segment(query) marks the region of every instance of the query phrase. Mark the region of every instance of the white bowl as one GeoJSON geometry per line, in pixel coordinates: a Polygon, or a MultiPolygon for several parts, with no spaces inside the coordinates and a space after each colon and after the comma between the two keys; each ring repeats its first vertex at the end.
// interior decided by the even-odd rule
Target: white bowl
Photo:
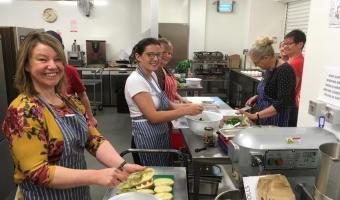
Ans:
{"type": "Polygon", "coordinates": [[[109,199],[110,200],[130,200],[134,199],[143,200],[158,200],[160,199],[155,196],[150,194],[139,192],[129,192],[125,193],[122,194],[118,195],[117,195],[109,199]]]}
{"type": "Polygon", "coordinates": [[[208,111],[203,111],[202,114],[201,114],[194,116],[185,116],[187,120],[189,128],[192,132],[198,135],[203,136],[205,131],[204,128],[207,127],[212,127],[214,132],[218,130],[219,130],[219,126],[222,119],[223,119],[223,115],[219,113],[208,111]]]}
{"type": "Polygon", "coordinates": [[[190,87],[200,87],[201,83],[201,80],[203,79],[197,78],[186,78],[186,85],[190,87]]]}

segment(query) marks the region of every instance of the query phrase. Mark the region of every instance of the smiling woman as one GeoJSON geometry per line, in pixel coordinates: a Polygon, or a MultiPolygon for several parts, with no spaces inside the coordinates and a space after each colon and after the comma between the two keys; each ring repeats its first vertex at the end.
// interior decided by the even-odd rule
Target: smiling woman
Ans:
{"type": "Polygon", "coordinates": [[[25,39],[20,47],[18,54],[16,78],[16,86],[20,93],[17,98],[13,100],[9,107],[3,123],[3,132],[10,145],[10,149],[15,166],[14,178],[20,189],[23,199],[90,199],[89,189],[88,185],[94,184],[104,186],[112,187],[125,180],[129,174],[144,169],[140,165],[128,164],[118,154],[108,141],[104,139],[90,121],[83,105],[74,96],[66,96],[64,74],[66,61],[62,45],[57,39],[45,32],[31,32],[25,39]],[[99,170],[87,170],[84,154],[85,148],[108,168],[99,170]]]}
{"type": "MultiPolygon", "coordinates": [[[[161,89],[158,83],[156,75],[154,72],[158,69],[162,55],[162,51],[159,40],[152,38],[145,38],[137,43],[134,47],[130,57],[130,62],[138,64],[136,69],[127,79],[125,87],[125,97],[130,111],[130,115],[132,119],[132,132],[133,136],[131,142],[132,148],[147,149],[170,149],[170,136],[168,122],[184,115],[196,115],[203,111],[203,106],[195,104],[179,105],[173,103],[169,101],[165,93],[161,89]]],[[[139,157],[133,154],[135,162],[140,162],[144,165],[153,166],[168,166],[171,164],[170,155],[158,154],[147,155],[143,154],[139,157]]]]}

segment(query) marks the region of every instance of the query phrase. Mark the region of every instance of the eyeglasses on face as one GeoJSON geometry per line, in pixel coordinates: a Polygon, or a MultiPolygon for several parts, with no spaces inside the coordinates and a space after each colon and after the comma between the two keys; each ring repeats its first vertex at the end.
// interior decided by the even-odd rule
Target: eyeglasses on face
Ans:
{"type": "Polygon", "coordinates": [[[162,56],[162,53],[150,52],[144,52],[144,54],[145,54],[149,57],[147,58],[154,59],[156,56],[159,60],[162,56]]]}
{"type": "Polygon", "coordinates": [[[293,44],[297,44],[293,41],[283,41],[281,44],[281,46],[289,46],[293,44]]]}

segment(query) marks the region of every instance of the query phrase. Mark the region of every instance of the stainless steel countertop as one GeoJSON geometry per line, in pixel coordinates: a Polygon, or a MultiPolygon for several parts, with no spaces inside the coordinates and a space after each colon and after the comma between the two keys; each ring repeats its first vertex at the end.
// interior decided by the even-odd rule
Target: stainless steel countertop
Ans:
{"type": "Polygon", "coordinates": [[[215,147],[207,147],[207,149],[199,152],[195,152],[195,149],[199,148],[199,149],[204,147],[205,145],[203,142],[203,138],[193,133],[187,128],[185,129],[181,129],[185,140],[188,147],[193,160],[193,162],[207,163],[216,164],[231,164],[231,161],[228,155],[225,154],[220,148],[217,143],[217,138],[215,134],[215,147]]]}
{"type": "MultiPolygon", "coordinates": [[[[181,130],[184,137],[186,143],[188,147],[193,160],[193,162],[211,163],[216,164],[231,164],[231,160],[230,159],[220,148],[217,143],[217,136],[215,133],[215,147],[209,147],[205,150],[203,150],[199,152],[195,152],[195,149],[199,148],[203,148],[205,146],[202,137],[195,134],[188,128],[182,128],[181,130]]],[[[218,105],[220,110],[221,109],[231,110],[232,108],[220,99],[221,98],[216,97],[212,97],[218,105]]]]}
{"type": "MultiPolygon", "coordinates": [[[[186,173],[185,167],[153,167],[155,170],[155,174],[158,175],[174,175],[175,179],[174,180],[175,183],[173,187],[174,197],[174,199],[179,200],[188,200],[188,195],[186,173]]],[[[116,188],[108,188],[103,199],[103,200],[107,200],[116,195],[116,188]]]]}
{"type": "MultiPolygon", "coordinates": [[[[103,68],[104,71],[133,71],[137,68],[129,68],[113,67],[106,67],[108,68],[103,68]]],[[[88,71],[100,69],[101,68],[97,68],[93,67],[91,68],[85,67],[77,67],[79,68],[75,68],[79,71],[88,71]]]]}
{"type": "MultiPolygon", "coordinates": [[[[111,68],[113,67],[109,67],[107,68],[103,68],[102,75],[128,75],[132,73],[135,69],[136,68],[121,68],[117,67],[111,68]]],[[[81,75],[93,75],[96,70],[100,69],[102,68],[93,68],[81,67],[76,69],[83,74],[81,75]]],[[[97,75],[100,75],[100,73],[97,73],[97,75]]]]}

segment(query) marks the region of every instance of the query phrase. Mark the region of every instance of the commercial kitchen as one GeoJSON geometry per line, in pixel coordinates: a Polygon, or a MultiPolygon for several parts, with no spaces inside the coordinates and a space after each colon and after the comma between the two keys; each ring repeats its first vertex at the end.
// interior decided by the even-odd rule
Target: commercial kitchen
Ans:
{"type": "MultiPolygon", "coordinates": [[[[214,145],[208,147],[204,143],[202,135],[204,127],[198,131],[192,130],[185,117],[172,121],[173,129],[171,133],[185,140],[184,144],[177,144],[171,151],[179,157],[174,166],[164,167],[154,167],[156,175],[172,176],[174,182],[172,194],[174,200],[197,199],[256,199],[256,185],[259,177],[268,174],[281,174],[286,176],[297,199],[340,199],[339,155],[340,151],[340,85],[340,62],[337,55],[340,50],[340,2],[336,0],[173,0],[92,0],[60,1],[0,0],[0,122],[4,119],[9,104],[18,94],[13,85],[16,57],[20,42],[24,40],[26,35],[33,30],[54,30],[62,36],[68,63],[76,67],[86,87],[100,132],[124,157],[128,162],[133,162],[130,150],[131,130],[131,120],[124,94],[125,80],[137,67],[129,63],[128,58],[134,44],[146,37],[166,37],[173,43],[174,49],[173,60],[168,64],[175,73],[179,62],[185,61],[190,64],[189,73],[178,73],[179,78],[183,80],[189,76],[201,80],[198,86],[191,86],[181,82],[178,92],[191,101],[205,103],[205,109],[222,114],[226,120],[234,109],[244,107],[247,99],[256,94],[256,89],[262,78],[262,70],[256,66],[249,57],[248,51],[258,36],[269,36],[275,39],[273,47],[279,55],[279,43],[284,40],[284,35],[294,29],[300,29],[306,33],[307,41],[303,51],[304,65],[297,127],[263,127],[253,125],[249,127],[229,127],[225,133],[214,127],[214,145]],[[229,138],[229,131],[235,136],[229,138]]],[[[1,133],[0,138],[1,166],[0,199],[14,199],[17,189],[13,179],[14,167],[7,141],[1,133]]],[[[91,186],[91,199],[96,200],[118,199],[117,189],[91,186]]],[[[86,160],[88,169],[104,168],[87,152],[86,160]]]]}

